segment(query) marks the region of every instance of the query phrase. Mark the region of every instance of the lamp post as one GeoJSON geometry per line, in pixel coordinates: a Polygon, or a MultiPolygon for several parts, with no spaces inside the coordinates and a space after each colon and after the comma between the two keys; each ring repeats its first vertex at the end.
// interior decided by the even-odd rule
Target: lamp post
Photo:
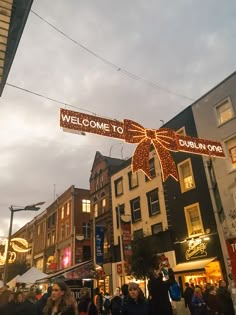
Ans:
{"type": "Polygon", "coordinates": [[[4,270],[4,277],[3,281],[5,285],[7,281],[8,267],[8,252],[10,244],[11,236],[12,232],[13,218],[15,212],[26,211],[37,211],[41,208],[39,206],[43,205],[46,202],[39,202],[34,204],[25,206],[26,207],[10,206],[9,209],[11,211],[10,222],[9,230],[8,239],[6,246],[6,258],[4,270]]]}

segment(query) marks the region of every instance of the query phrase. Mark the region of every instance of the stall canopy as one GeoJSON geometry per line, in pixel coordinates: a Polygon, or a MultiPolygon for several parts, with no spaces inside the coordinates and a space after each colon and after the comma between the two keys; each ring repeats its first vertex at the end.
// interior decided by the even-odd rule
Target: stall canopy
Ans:
{"type": "Polygon", "coordinates": [[[215,257],[212,258],[204,259],[190,262],[177,264],[173,269],[174,272],[177,273],[185,273],[193,271],[204,271],[208,264],[209,264],[217,258],[215,257]]]}
{"type": "Polygon", "coordinates": [[[16,276],[7,283],[7,285],[8,285],[10,289],[12,289],[16,287],[17,279],[21,276],[19,275],[16,276]]]}
{"type": "Polygon", "coordinates": [[[94,264],[93,260],[89,260],[75,265],[59,271],[55,273],[47,275],[37,280],[36,283],[39,283],[52,282],[59,279],[65,280],[76,279],[92,279],[96,277],[99,270],[102,270],[102,267],[94,264]]]}
{"type": "Polygon", "coordinates": [[[16,282],[19,283],[33,283],[31,284],[35,283],[35,281],[48,275],[40,271],[36,268],[35,267],[31,267],[29,270],[22,275],[17,278],[16,282]]]}

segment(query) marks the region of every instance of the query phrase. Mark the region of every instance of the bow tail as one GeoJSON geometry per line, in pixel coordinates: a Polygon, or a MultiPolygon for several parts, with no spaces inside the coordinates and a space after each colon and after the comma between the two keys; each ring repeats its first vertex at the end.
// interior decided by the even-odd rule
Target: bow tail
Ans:
{"type": "Polygon", "coordinates": [[[144,139],[139,143],[134,152],[132,159],[132,172],[137,172],[135,171],[141,170],[149,177],[147,178],[151,178],[150,170],[149,165],[149,153],[151,141],[148,139],[144,139]]]}
{"type": "Polygon", "coordinates": [[[156,151],[159,157],[160,164],[162,173],[163,181],[165,182],[168,177],[171,176],[177,181],[178,181],[178,175],[175,163],[170,153],[166,148],[159,144],[160,143],[154,140],[153,143],[156,151]]]}

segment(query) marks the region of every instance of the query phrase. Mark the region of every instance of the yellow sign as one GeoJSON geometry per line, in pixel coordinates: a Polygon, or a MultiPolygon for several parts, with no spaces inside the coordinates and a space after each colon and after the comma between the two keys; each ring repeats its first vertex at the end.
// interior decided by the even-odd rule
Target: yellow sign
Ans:
{"type": "Polygon", "coordinates": [[[187,249],[185,254],[186,260],[188,260],[201,257],[207,256],[207,250],[206,252],[207,247],[207,243],[203,242],[202,239],[199,238],[197,239],[190,240],[188,244],[189,248],[187,249]]]}
{"type": "Polygon", "coordinates": [[[14,251],[9,250],[7,256],[7,247],[8,239],[5,239],[2,243],[1,245],[4,245],[4,250],[3,255],[0,251],[0,265],[4,265],[6,261],[6,257],[8,256],[8,263],[13,263],[16,259],[16,252],[23,253],[24,253],[28,252],[31,248],[28,247],[28,243],[25,239],[19,238],[12,238],[10,242],[10,244],[12,248],[14,251]]]}
{"type": "Polygon", "coordinates": [[[138,123],[126,119],[122,122],[77,112],[65,109],[60,109],[60,125],[64,131],[73,132],[86,132],[121,139],[128,143],[138,143],[132,158],[132,171],[135,172],[139,170],[143,171],[147,177],[151,178],[149,167],[149,159],[150,145],[153,145],[159,158],[163,180],[164,182],[170,175],[176,180],[178,180],[178,175],[175,163],[169,151],[175,152],[179,151],[193,153],[193,154],[208,155],[214,157],[225,157],[222,146],[219,142],[178,135],[172,129],[162,128],[158,130],[154,129],[146,129],[138,123]]]}

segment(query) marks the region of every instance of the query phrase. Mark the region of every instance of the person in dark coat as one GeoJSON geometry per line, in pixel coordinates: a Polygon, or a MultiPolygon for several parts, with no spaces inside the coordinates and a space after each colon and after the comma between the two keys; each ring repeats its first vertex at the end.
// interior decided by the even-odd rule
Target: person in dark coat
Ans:
{"type": "Polygon", "coordinates": [[[170,268],[168,268],[168,278],[167,280],[163,280],[163,275],[162,271],[164,265],[160,264],[159,269],[153,272],[150,278],[148,285],[151,311],[151,315],[173,315],[172,305],[171,304],[169,296],[169,289],[170,287],[175,281],[173,270],[170,268]]]}
{"type": "Polygon", "coordinates": [[[120,296],[120,291],[117,287],[116,289],[113,296],[111,300],[111,306],[110,304],[111,314],[114,315],[120,315],[121,310],[122,298],[120,296]]]}
{"type": "Polygon", "coordinates": [[[64,282],[60,281],[55,281],[52,288],[52,293],[50,298],[48,298],[47,303],[43,310],[43,314],[46,315],[58,314],[63,315],[78,315],[78,308],[77,303],[75,299],[70,291],[68,287],[64,282]]]}
{"type": "Polygon", "coordinates": [[[147,302],[144,297],[144,295],[139,287],[138,283],[131,282],[128,287],[129,293],[129,294],[127,299],[122,306],[121,311],[121,315],[149,315],[149,306],[147,302]]]}
{"type": "Polygon", "coordinates": [[[89,315],[96,315],[98,314],[96,306],[94,304],[91,299],[91,293],[89,288],[85,287],[82,287],[80,291],[80,300],[78,304],[78,308],[79,314],[83,313],[83,312],[88,314],[89,315]]]}
{"type": "Polygon", "coordinates": [[[94,303],[97,309],[98,313],[98,315],[102,315],[103,313],[103,297],[101,293],[100,294],[100,290],[98,287],[94,289],[94,303]]]}
{"type": "Polygon", "coordinates": [[[206,302],[207,306],[207,315],[215,315],[220,314],[220,312],[216,295],[216,289],[212,284],[208,291],[208,297],[206,302]]]}
{"type": "Polygon", "coordinates": [[[43,311],[44,308],[46,304],[49,297],[51,296],[52,288],[53,287],[49,286],[46,293],[44,294],[43,295],[36,303],[37,313],[37,315],[42,315],[43,311]]]}
{"type": "Polygon", "coordinates": [[[230,292],[229,292],[225,281],[223,280],[222,279],[219,283],[219,287],[216,293],[217,300],[219,308],[220,314],[229,315],[235,315],[233,304],[230,292]]]}
{"type": "Polygon", "coordinates": [[[190,311],[191,315],[193,315],[192,298],[194,290],[193,289],[189,284],[187,281],[185,284],[185,289],[183,295],[185,303],[185,307],[187,308],[188,307],[190,311]]]}

